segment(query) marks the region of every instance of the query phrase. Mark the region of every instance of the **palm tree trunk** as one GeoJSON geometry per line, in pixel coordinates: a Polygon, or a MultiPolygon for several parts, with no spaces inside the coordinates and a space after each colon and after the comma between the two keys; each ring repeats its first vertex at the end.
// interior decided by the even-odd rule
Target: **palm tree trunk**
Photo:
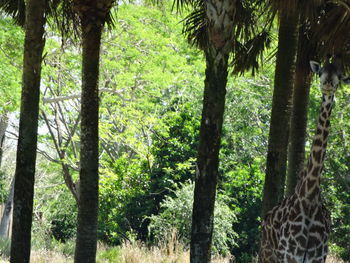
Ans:
{"type": "Polygon", "coordinates": [[[197,161],[197,171],[194,195],[192,222],[191,251],[191,263],[199,263],[210,262],[211,258],[211,249],[213,226],[213,215],[218,175],[219,153],[225,103],[227,76],[227,68],[228,54],[223,58],[220,63],[216,63],[216,56],[212,56],[208,51],[205,58],[207,63],[202,117],[201,123],[199,147],[197,161]]]}
{"type": "Polygon", "coordinates": [[[95,22],[88,14],[81,16],[82,24],[82,45],[83,49],[82,74],[81,116],[81,146],[80,169],[80,186],[77,236],[74,263],[91,263],[95,262],[97,242],[97,227],[98,205],[98,184],[99,180],[98,169],[98,125],[99,103],[98,84],[100,48],[102,29],[103,25],[95,22]]]}
{"type": "Polygon", "coordinates": [[[263,216],[283,198],[284,187],[286,171],[287,151],[291,100],[292,96],[295,65],[295,59],[297,50],[298,30],[298,24],[299,18],[297,12],[288,11],[287,14],[280,14],[279,40],[276,63],[275,79],[270,126],[266,168],[266,173],[263,193],[262,214],[263,216]]]}
{"type": "Polygon", "coordinates": [[[214,208],[218,176],[219,158],[219,154],[224,113],[227,77],[228,73],[228,60],[233,41],[233,20],[235,13],[236,0],[226,0],[222,1],[214,0],[208,0],[206,3],[206,14],[208,21],[208,34],[209,42],[205,51],[206,63],[206,73],[203,104],[198,153],[197,160],[197,167],[194,194],[194,199],[192,217],[192,229],[191,236],[190,263],[206,263],[211,262],[211,252],[213,228],[214,208]]]}
{"type": "Polygon", "coordinates": [[[44,13],[46,6],[46,0],[28,0],[26,3],[26,16],[25,33],[24,54],[22,91],[20,117],[15,177],[14,198],[12,235],[11,246],[11,263],[20,263],[29,262],[30,254],[32,215],[33,207],[34,183],[37,142],[37,135],[39,107],[40,85],[41,68],[42,54],[45,42],[44,37],[44,26],[46,21],[44,13]]]}
{"type": "Polygon", "coordinates": [[[295,79],[293,97],[293,105],[290,128],[290,135],[289,140],[290,142],[288,152],[288,171],[287,178],[286,195],[288,196],[294,193],[294,189],[297,183],[299,172],[303,169],[305,157],[305,149],[306,133],[309,98],[309,94],[311,82],[311,74],[309,62],[313,55],[315,48],[310,47],[310,42],[303,33],[306,29],[301,25],[299,33],[299,44],[297,57],[295,79]]]}

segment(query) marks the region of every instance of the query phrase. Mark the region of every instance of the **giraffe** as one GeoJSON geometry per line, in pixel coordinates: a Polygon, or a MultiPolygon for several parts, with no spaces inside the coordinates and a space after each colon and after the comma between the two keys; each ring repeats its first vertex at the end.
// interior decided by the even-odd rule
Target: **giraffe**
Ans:
{"type": "Polygon", "coordinates": [[[322,94],[322,100],[317,125],[316,132],[314,136],[309,158],[305,167],[299,174],[299,180],[294,192],[292,195],[286,198],[278,205],[268,212],[262,223],[262,237],[259,258],[259,263],[324,263],[326,259],[328,251],[327,241],[330,230],[330,214],[323,204],[321,199],[320,186],[320,177],[323,169],[323,165],[326,151],[330,122],[330,117],[335,93],[341,81],[350,85],[350,77],[343,77],[341,67],[335,57],[332,62],[328,62],[322,67],[316,61],[310,61],[311,70],[319,75],[320,79],[320,87],[322,94]]]}

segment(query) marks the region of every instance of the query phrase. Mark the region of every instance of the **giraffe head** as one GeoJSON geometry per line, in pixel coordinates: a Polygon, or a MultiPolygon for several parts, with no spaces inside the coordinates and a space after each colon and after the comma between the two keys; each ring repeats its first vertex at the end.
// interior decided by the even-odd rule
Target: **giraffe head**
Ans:
{"type": "Polygon", "coordinates": [[[322,68],[319,63],[314,61],[310,61],[311,70],[319,75],[320,79],[320,86],[321,90],[324,95],[334,95],[334,94],[338,88],[340,82],[342,82],[346,84],[350,84],[350,77],[345,77],[343,74],[340,64],[335,62],[329,63],[328,61],[322,68]]]}

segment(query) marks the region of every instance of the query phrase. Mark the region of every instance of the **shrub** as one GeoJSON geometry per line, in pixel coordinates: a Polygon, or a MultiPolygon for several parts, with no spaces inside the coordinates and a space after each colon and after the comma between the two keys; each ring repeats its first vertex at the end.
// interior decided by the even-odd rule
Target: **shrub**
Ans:
{"type": "MultiPolygon", "coordinates": [[[[186,184],[180,184],[178,188],[174,191],[174,197],[168,195],[161,204],[161,211],[159,215],[154,215],[150,217],[150,222],[149,229],[151,236],[152,234],[159,245],[173,239],[169,237],[176,233],[176,238],[185,248],[189,247],[190,241],[192,214],[194,183],[188,183],[186,184]]],[[[233,230],[232,225],[236,220],[236,216],[225,203],[222,196],[218,195],[215,206],[214,219],[213,248],[214,253],[224,255],[229,254],[230,247],[235,244],[234,241],[237,236],[233,230]]]]}
{"type": "Polygon", "coordinates": [[[54,251],[64,255],[65,256],[72,257],[74,256],[75,248],[75,240],[73,239],[67,240],[64,242],[59,241],[53,238],[51,244],[52,248],[54,251]]]}
{"type": "Polygon", "coordinates": [[[113,263],[120,262],[121,260],[121,251],[120,247],[113,247],[105,249],[99,250],[98,251],[97,258],[97,262],[100,263],[113,263]]]}

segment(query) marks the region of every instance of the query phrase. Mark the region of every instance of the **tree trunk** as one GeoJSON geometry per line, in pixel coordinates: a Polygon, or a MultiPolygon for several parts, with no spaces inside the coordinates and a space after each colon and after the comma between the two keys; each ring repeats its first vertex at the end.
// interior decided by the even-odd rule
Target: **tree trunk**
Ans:
{"type": "Polygon", "coordinates": [[[0,116],[0,168],[2,163],[3,149],[5,137],[5,133],[8,125],[8,118],[6,113],[1,115],[0,116]]]}
{"type": "Polygon", "coordinates": [[[294,190],[298,180],[299,172],[304,168],[305,152],[305,147],[307,123],[309,98],[309,94],[311,82],[311,74],[309,62],[314,53],[314,48],[310,47],[310,43],[305,34],[304,35],[305,29],[302,25],[299,32],[299,44],[297,58],[293,97],[293,106],[291,118],[289,143],[288,156],[288,171],[287,178],[286,195],[288,196],[294,193],[294,190]]]}
{"type": "Polygon", "coordinates": [[[28,0],[26,3],[26,15],[25,34],[22,90],[20,118],[15,177],[13,220],[10,263],[18,263],[29,262],[30,254],[32,217],[34,188],[35,165],[36,159],[38,122],[41,68],[42,54],[45,42],[43,35],[44,33],[45,18],[44,13],[46,6],[46,0],[28,0]]]}
{"type": "Polygon", "coordinates": [[[295,67],[295,59],[297,50],[298,30],[298,17],[297,12],[288,11],[287,14],[280,14],[279,38],[276,65],[274,88],[270,126],[266,168],[266,173],[263,193],[262,216],[279,202],[283,197],[286,169],[288,137],[290,114],[290,109],[293,87],[293,83],[295,67]]]}
{"type": "Polygon", "coordinates": [[[11,183],[9,195],[7,201],[6,200],[4,211],[1,219],[0,228],[0,238],[3,238],[8,239],[9,237],[9,230],[11,213],[13,204],[14,186],[14,178],[13,178],[11,183]]]}
{"type": "Polygon", "coordinates": [[[214,208],[218,176],[219,154],[225,104],[226,87],[228,71],[228,58],[231,51],[233,41],[233,20],[235,9],[235,1],[231,0],[218,1],[216,0],[207,0],[208,37],[209,42],[205,51],[206,61],[206,75],[204,93],[203,105],[197,161],[197,165],[192,218],[191,246],[190,251],[190,263],[204,263],[211,262],[211,253],[214,213],[214,208]]]}
{"type": "Polygon", "coordinates": [[[211,258],[211,246],[213,227],[213,215],[218,174],[219,157],[219,153],[224,111],[227,79],[227,67],[228,55],[223,59],[221,63],[216,64],[215,57],[211,57],[212,54],[207,53],[206,56],[207,65],[202,116],[200,132],[200,137],[197,161],[197,172],[195,185],[192,224],[191,249],[191,263],[201,263],[210,262],[211,258]]]}
{"type": "Polygon", "coordinates": [[[99,180],[98,169],[98,125],[99,103],[98,87],[99,67],[100,47],[102,28],[104,26],[93,21],[91,17],[83,14],[81,18],[82,22],[82,45],[83,49],[82,74],[81,120],[81,142],[80,173],[80,186],[77,236],[74,263],[90,263],[95,262],[97,242],[97,227],[98,205],[98,184],[99,180]]]}

